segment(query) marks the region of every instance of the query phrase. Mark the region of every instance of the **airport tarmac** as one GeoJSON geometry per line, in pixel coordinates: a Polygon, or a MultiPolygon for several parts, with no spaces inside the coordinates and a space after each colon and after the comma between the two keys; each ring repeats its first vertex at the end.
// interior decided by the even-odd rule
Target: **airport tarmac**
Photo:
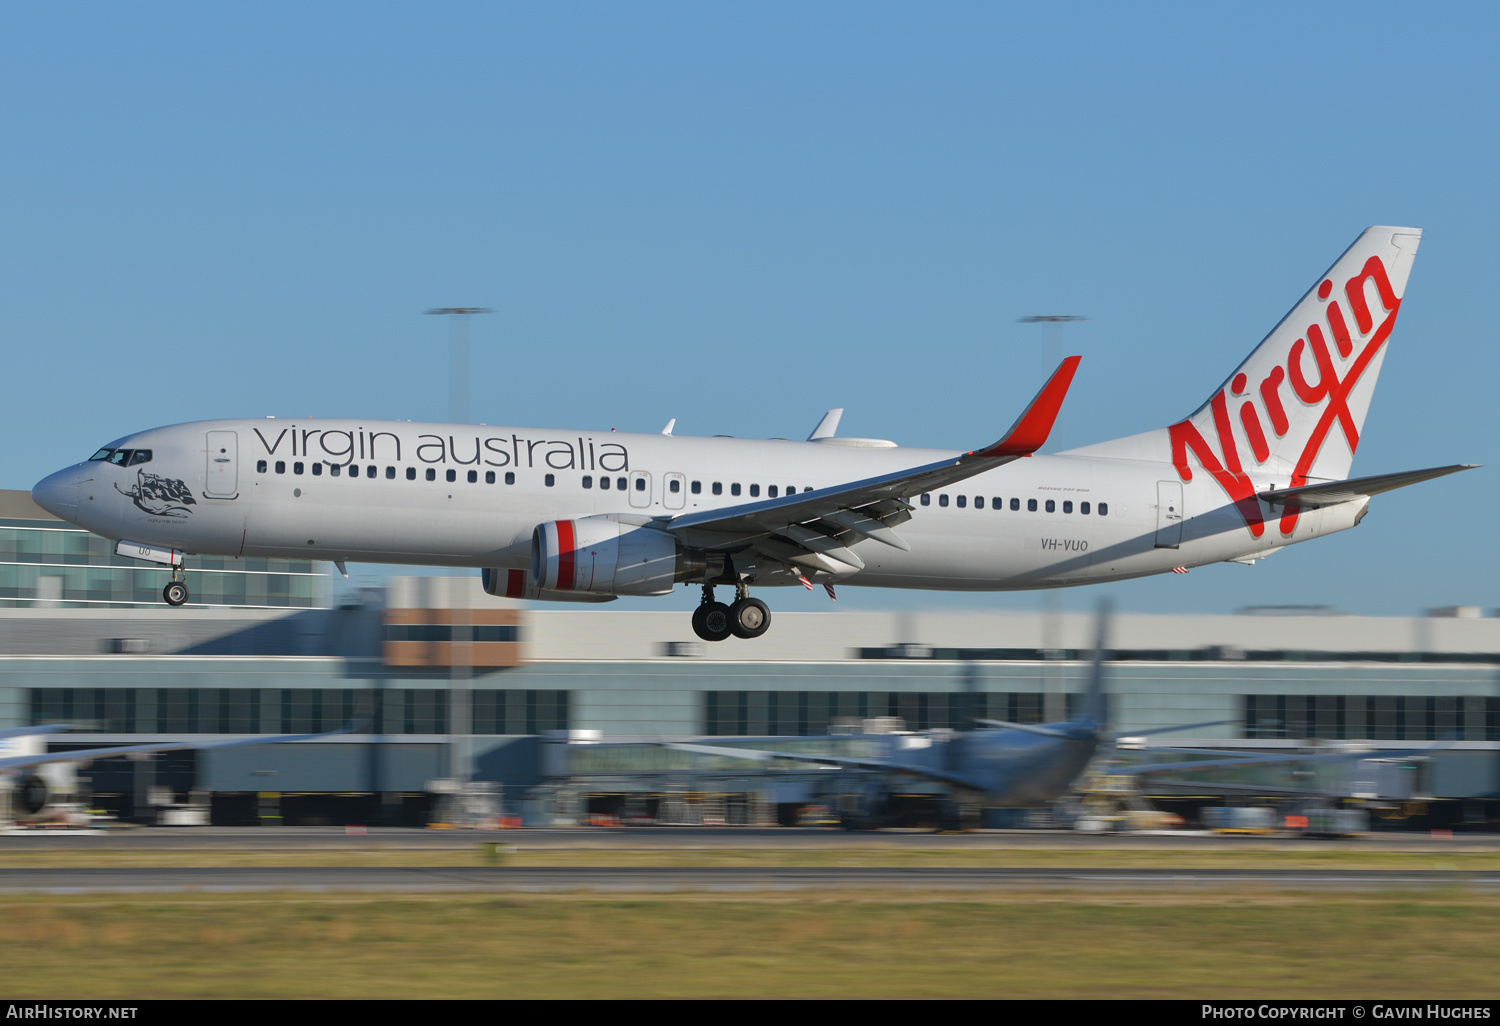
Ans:
{"type": "Polygon", "coordinates": [[[0,894],[22,894],[329,891],[405,892],[758,892],[852,890],[877,891],[948,890],[972,891],[1070,889],[1222,890],[1246,885],[1273,890],[1395,890],[1458,888],[1487,892],[1500,891],[1500,872],[1377,870],[1274,870],[903,868],[828,867],[806,868],[686,867],[249,867],[0,869],[0,894]]]}
{"type": "Polygon", "coordinates": [[[1380,832],[1345,838],[1220,834],[1186,831],[1090,834],[1061,830],[984,830],[956,833],[892,830],[857,832],[816,828],[568,827],[487,831],[393,828],[294,827],[125,827],[77,830],[32,829],[0,834],[0,852],[73,851],[105,846],[127,852],[252,851],[473,851],[479,844],[502,843],[523,850],[798,850],[857,849],[935,851],[945,850],[1186,851],[1203,852],[1263,850],[1314,852],[1500,853],[1500,834],[1470,833],[1439,837],[1425,832],[1380,832]]]}

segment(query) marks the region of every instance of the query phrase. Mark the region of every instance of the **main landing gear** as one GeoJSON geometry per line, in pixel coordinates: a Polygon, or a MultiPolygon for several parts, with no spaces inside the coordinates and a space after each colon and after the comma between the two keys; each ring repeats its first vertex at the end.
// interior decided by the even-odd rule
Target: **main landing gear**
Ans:
{"type": "Polygon", "coordinates": [[[741,582],[736,585],[737,599],[731,606],[714,600],[712,585],[704,584],[702,601],[692,615],[692,625],[696,634],[705,641],[722,641],[733,635],[740,638],[751,639],[762,635],[769,629],[771,618],[769,608],[763,601],[749,597],[747,585],[741,582]]]}
{"type": "Polygon", "coordinates": [[[163,589],[163,599],[170,606],[182,606],[188,601],[190,594],[185,578],[185,571],[178,567],[174,566],[172,579],[163,589]]]}

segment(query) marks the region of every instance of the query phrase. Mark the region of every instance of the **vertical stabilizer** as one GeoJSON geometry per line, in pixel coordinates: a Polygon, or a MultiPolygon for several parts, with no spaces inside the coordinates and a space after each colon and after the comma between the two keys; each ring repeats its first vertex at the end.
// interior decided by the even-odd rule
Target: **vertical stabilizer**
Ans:
{"type": "MultiPolygon", "coordinates": [[[[1215,480],[1241,512],[1253,536],[1260,537],[1266,531],[1255,492],[1264,487],[1292,487],[1347,478],[1421,236],[1420,229],[1384,226],[1368,228],[1196,412],[1168,428],[1171,461],[1184,482],[1206,473],[1215,480]]],[[[1295,509],[1281,517],[1280,532],[1290,535],[1297,521],[1295,509]]]]}
{"type": "Polygon", "coordinates": [[[1106,600],[1100,602],[1097,615],[1096,633],[1090,679],[1081,704],[1073,720],[1085,723],[1096,730],[1103,729],[1107,719],[1106,700],[1104,690],[1105,668],[1108,658],[1108,651],[1106,647],[1108,623],[1110,615],[1110,603],[1106,600]]]}

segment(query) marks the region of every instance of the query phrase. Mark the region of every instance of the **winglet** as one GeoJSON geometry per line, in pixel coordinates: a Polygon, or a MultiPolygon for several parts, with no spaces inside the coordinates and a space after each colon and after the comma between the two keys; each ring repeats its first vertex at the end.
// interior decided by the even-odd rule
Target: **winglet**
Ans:
{"type": "Polygon", "coordinates": [[[1070,356],[1065,359],[1003,438],[989,447],[971,452],[969,456],[989,458],[1015,457],[1029,455],[1039,449],[1047,440],[1080,361],[1081,356],[1070,356]]]}

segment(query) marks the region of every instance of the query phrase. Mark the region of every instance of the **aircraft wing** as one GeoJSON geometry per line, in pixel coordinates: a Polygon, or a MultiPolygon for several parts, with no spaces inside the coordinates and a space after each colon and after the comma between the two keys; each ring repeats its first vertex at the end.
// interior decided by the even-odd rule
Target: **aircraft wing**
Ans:
{"type": "MultiPolygon", "coordinates": [[[[267,736],[221,741],[198,742],[194,741],[153,743],[105,747],[0,758],[0,771],[15,770],[51,763],[88,761],[133,753],[145,753],[189,749],[208,749],[314,740],[350,733],[354,730],[355,724],[349,724],[334,731],[310,734],[267,736]]],[[[49,732],[32,729],[30,733],[49,732]]]]}
{"type": "Polygon", "coordinates": [[[1243,756],[1231,755],[1223,750],[1191,749],[1161,749],[1177,753],[1197,753],[1221,757],[1195,761],[1183,761],[1120,767],[1121,774],[1138,775],[1152,773],[1171,772],[1296,762],[1308,763],[1373,759],[1402,758],[1424,755],[1443,750],[1439,748],[1423,749],[1346,752],[1317,755],[1284,754],[1259,756],[1243,756]]]}
{"type": "Polygon", "coordinates": [[[1455,465],[1443,467],[1404,472],[1258,492],[1260,499],[1272,505],[1291,506],[1307,509],[1334,505],[1359,499],[1461,471],[1475,469],[1477,465],[1455,465]]]}
{"type": "MultiPolygon", "coordinates": [[[[797,554],[822,553],[846,563],[853,554],[845,547],[832,544],[836,535],[851,533],[858,536],[848,543],[869,537],[901,549],[910,549],[890,528],[911,516],[904,497],[950,485],[1033,453],[1045,443],[1081,358],[1068,356],[1006,434],[992,445],[938,462],[852,482],[760,501],[676,516],[665,524],[666,531],[692,537],[695,547],[732,548],[775,533],[793,543],[785,547],[797,554]],[[834,535],[800,526],[822,519],[829,523],[834,535]]],[[[858,570],[864,565],[856,556],[851,562],[858,570]]]]}
{"type": "Polygon", "coordinates": [[[40,735],[55,733],[70,729],[69,725],[63,724],[52,724],[43,726],[35,726],[0,730],[0,739],[40,735]]]}
{"type": "Polygon", "coordinates": [[[737,758],[766,763],[780,761],[809,763],[837,768],[852,769],[904,774],[941,783],[982,790],[983,785],[964,776],[927,767],[876,759],[819,755],[796,752],[785,752],[674,742],[657,742],[660,746],[673,750],[706,755],[737,758]]]}

